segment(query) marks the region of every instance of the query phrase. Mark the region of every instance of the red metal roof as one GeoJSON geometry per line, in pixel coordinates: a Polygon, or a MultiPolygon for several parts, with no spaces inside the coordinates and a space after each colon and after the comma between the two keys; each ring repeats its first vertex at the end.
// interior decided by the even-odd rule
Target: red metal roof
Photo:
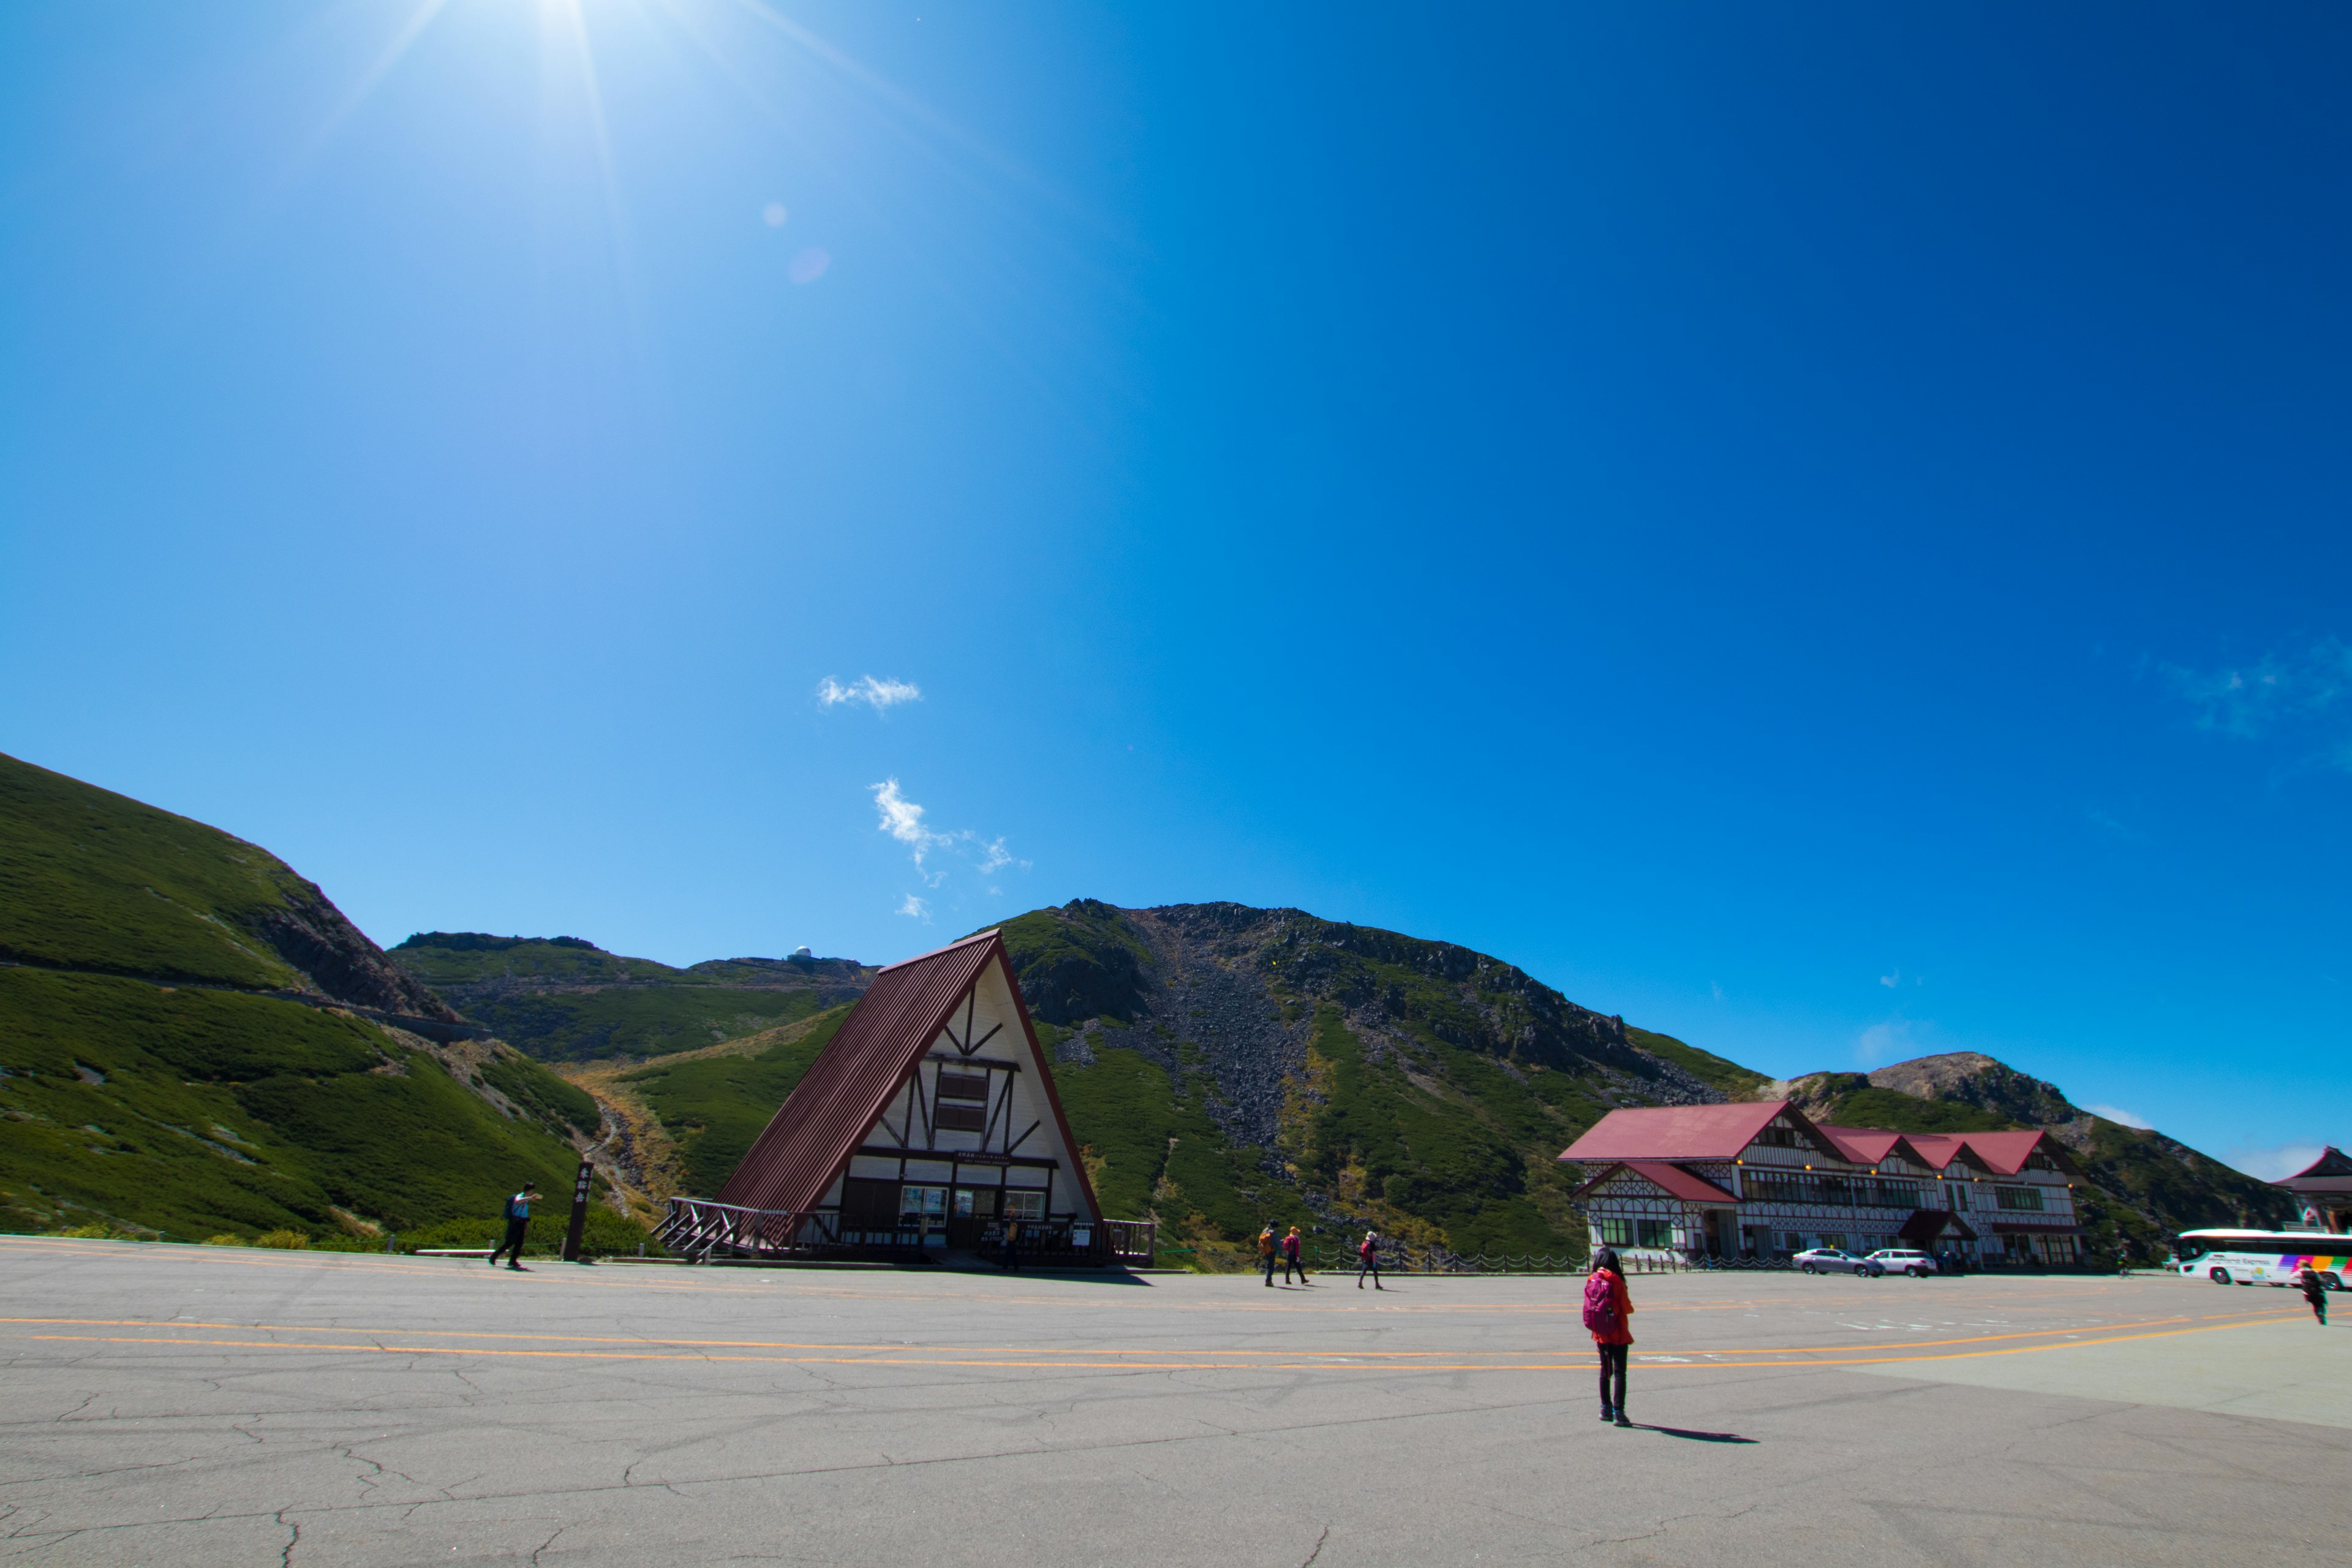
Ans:
{"type": "MultiPolygon", "coordinates": [[[[1001,964],[1066,1150],[1076,1149],[998,931],[992,930],[883,969],[722,1187],[718,1201],[760,1209],[803,1212],[817,1203],[842,1173],[873,1123],[890,1104],[950,1020],[955,1008],[992,962],[1001,964]]],[[[1074,1160],[1073,1173],[1092,1214],[1101,1214],[1086,1173],[1074,1160]]]]}
{"type": "Polygon", "coordinates": [[[1804,1134],[1811,1135],[1823,1152],[1841,1158],[1844,1155],[1787,1100],[1621,1109],[1611,1111],[1558,1157],[1564,1162],[1738,1159],[1776,1116],[1785,1112],[1804,1134]]]}
{"type": "Polygon", "coordinates": [[[2074,1170],[2074,1163],[2063,1145],[2042,1129],[2030,1129],[1991,1132],[1970,1132],[1960,1135],[1960,1140],[1986,1168],[1996,1174],[2013,1175],[2023,1169],[2031,1156],[2038,1152],[2046,1153],[2062,1170],[2074,1170]]]}
{"type": "Polygon", "coordinates": [[[1731,1193],[1695,1173],[1667,1162],[1642,1161],[1622,1161],[1613,1163],[1578,1189],[1570,1197],[1580,1197],[1621,1171],[1628,1171],[1648,1181],[1670,1195],[1687,1202],[1728,1205],[1736,1205],[1738,1199],[1731,1193]]]}
{"type": "Polygon", "coordinates": [[[1820,1131],[1836,1143],[1851,1161],[1874,1168],[1893,1154],[1899,1154],[1930,1169],[1940,1170],[1949,1156],[1935,1157],[1920,1147],[1916,1137],[1885,1130],[1848,1128],[1817,1123],[1820,1131]]]}

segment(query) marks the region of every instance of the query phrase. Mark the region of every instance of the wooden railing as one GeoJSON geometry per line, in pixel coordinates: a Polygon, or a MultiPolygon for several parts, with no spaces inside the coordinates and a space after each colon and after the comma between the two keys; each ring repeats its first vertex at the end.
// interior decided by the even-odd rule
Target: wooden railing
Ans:
{"type": "MultiPolygon", "coordinates": [[[[944,1234],[937,1223],[845,1229],[835,1214],[757,1209],[688,1197],[672,1197],[655,1237],[670,1254],[700,1263],[720,1258],[781,1259],[881,1251],[923,1256],[939,1248],[944,1234]]],[[[1024,1221],[1020,1249],[1024,1260],[1043,1265],[1061,1261],[1136,1268],[1151,1266],[1156,1252],[1155,1221],[1024,1221]]],[[[1001,1242],[992,1238],[982,1247],[982,1256],[1002,1257],[1001,1242]]]]}

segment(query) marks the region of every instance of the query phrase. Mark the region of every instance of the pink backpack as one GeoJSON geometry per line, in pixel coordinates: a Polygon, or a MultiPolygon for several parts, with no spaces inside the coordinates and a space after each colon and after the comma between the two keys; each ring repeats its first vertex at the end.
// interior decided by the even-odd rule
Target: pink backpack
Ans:
{"type": "Polygon", "coordinates": [[[1614,1298],[1614,1276],[1597,1270],[1589,1276],[1585,1286],[1582,1316],[1584,1327],[1596,1333],[1610,1333],[1618,1330],[1620,1315],[1614,1298]]]}

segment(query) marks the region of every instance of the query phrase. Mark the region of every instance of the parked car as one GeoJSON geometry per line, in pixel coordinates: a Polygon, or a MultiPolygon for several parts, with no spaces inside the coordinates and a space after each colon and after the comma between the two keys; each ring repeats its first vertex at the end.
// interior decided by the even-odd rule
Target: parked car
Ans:
{"type": "Polygon", "coordinates": [[[1877,1278],[1885,1272],[1884,1267],[1869,1258],[1855,1256],[1834,1247],[1820,1247],[1795,1254],[1793,1261],[1800,1271],[1807,1273],[1842,1272],[1877,1278]]]}
{"type": "Polygon", "coordinates": [[[1922,1251],[1904,1248],[1888,1248],[1874,1251],[1868,1256],[1868,1261],[1878,1264],[1885,1272],[1898,1272],[1913,1279],[1940,1272],[1940,1266],[1935,1258],[1922,1251]]]}

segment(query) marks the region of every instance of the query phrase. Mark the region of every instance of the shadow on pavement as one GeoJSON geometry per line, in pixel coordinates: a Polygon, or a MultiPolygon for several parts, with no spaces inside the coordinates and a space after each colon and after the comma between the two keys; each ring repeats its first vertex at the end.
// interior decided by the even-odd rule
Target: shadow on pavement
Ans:
{"type": "Polygon", "coordinates": [[[1634,1429],[1651,1431],[1685,1440],[1753,1446],[1759,1441],[1733,1434],[1698,1431],[1668,1427],[1642,1423],[1633,1423],[1634,1429]]]}

